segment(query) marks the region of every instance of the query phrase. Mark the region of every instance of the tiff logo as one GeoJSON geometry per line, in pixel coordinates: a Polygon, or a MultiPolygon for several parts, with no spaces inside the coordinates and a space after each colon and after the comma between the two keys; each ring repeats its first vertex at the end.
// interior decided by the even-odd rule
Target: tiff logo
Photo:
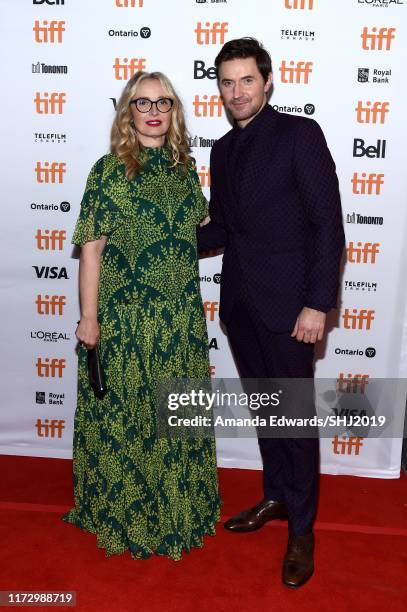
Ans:
{"type": "Polygon", "coordinates": [[[63,245],[66,238],[66,231],[62,230],[52,229],[54,230],[44,229],[46,230],[37,229],[37,233],[35,235],[36,242],[38,250],[63,250],[63,245]]]}
{"type": "Polygon", "coordinates": [[[43,21],[41,27],[39,20],[35,20],[33,29],[35,36],[35,42],[40,43],[62,43],[63,33],[65,30],[65,21],[59,21],[53,20],[49,22],[46,20],[43,21]]]}
{"type": "Polygon", "coordinates": [[[215,117],[213,116],[221,117],[222,115],[223,103],[221,97],[217,95],[211,95],[208,102],[208,95],[204,95],[200,97],[199,95],[195,95],[195,98],[193,104],[196,117],[215,117]]]}
{"type": "Polygon", "coordinates": [[[136,72],[141,71],[146,69],[146,58],[131,58],[130,60],[126,57],[121,60],[116,57],[113,65],[115,77],[116,80],[127,80],[133,76],[136,72]]]}
{"type": "Polygon", "coordinates": [[[115,0],[115,6],[121,8],[142,8],[144,5],[144,0],[115,0]]]}
{"type": "Polygon", "coordinates": [[[219,311],[218,310],[219,302],[217,301],[207,301],[203,302],[205,317],[207,319],[209,318],[210,322],[215,320],[215,313],[219,311]]]}
{"type": "Polygon", "coordinates": [[[298,83],[309,84],[309,76],[312,71],[313,62],[309,62],[299,61],[295,63],[294,61],[289,61],[289,67],[284,59],[279,69],[281,75],[281,79],[282,83],[291,83],[300,84],[298,83]]]}
{"type": "Polygon", "coordinates": [[[360,195],[380,195],[381,191],[381,187],[384,183],[384,173],[369,173],[368,175],[364,172],[361,173],[361,179],[358,175],[358,172],[354,172],[353,177],[351,180],[352,186],[352,190],[353,194],[360,195]]]}
{"type": "Polygon", "coordinates": [[[45,419],[43,422],[39,417],[36,422],[37,435],[40,437],[48,437],[55,438],[55,433],[57,430],[57,437],[62,439],[62,430],[65,429],[65,420],[53,420],[45,419]]]}
{"type": "Polygon", "coordinates": [[[66,172],[66,162],[52,162],[50,166],[50,162],[44,162],[42,166],[40,161],[37,161],[36,168],[35,166],[36,179],[38,183],[63,183],[63,176],[66,172]]]}
{"type": "Polygon", "coordinates": [[[342,371],[336,381],[337,385],[336,388],[338,392],[345,393],[358,393],[364,394],[367,383],[368,385],[369,374],[347,374],[346,378],[345,375],[342,371]]]}
{"type": "Polygon", "coordinates": [[[63,92],[52,92],[51,96],[47,91],[42,94],[40,92],[36,92],[34,100],[35,105],[37,114],[63,114],[63,106],[66,101],[66,94],[63,92]]]}
{"type": "Polygon", "coordinates": [[[376,255],[380,253],[379,248],[381,243],[373,243],[367,242],[362,245],[362,242],[358,242],[356,247],[354,245],[354,241],[350,241],[346,249],[347,255],[347,261],[350,263],[367,263],[376,264],[376,255]]]}
{"type": "Polygon", "coordinates": [[[312,10],[314,6],[314,0],[285,0],[285,8],[288,9],[297,9],[306,10],[304,9],[312,10]]]}
{"type": "Polygon", "coordinates": [[[43,359],[39,356],[36,363],[37,373],[37,377],[56,378],[54,377],[63,378],[63,371],[66,366],[66,360],[62,358],[53,358],[51,359],[47,358],[43,359]]]}
{"type": "Polygon", "coordinates": [[[225,34],[228,33],[228,22],[215,22],[212,24],[209,22],[205,22],[205,26],[204,28],[202,22],[198,22],[195,30],[194,31],[196,34],[196,41],[198,45],[221,44],[223,45],[225,41],[225,34]]]}
{"type": "Polygon", "coordinates": [[[381,125],[385,123],[385,117],[389,110],[389,102],[383,102],[375,101],[372,106],[372,101],[367,101],[363,107],[363,102],[359,100],[356,108],[357,120],[358,123],[371,123],[376,124],[378,121],[381,125]]]}
{"type": "Polygon", "coordinates": [[[342,436],[341,441],[337,435],[336,435],[332,441],[333,449],[334,454],[341,455],[347,454],[348,455],[359,455],[361,446],[363,446],[362,437],[350,437],[342,436]]]}
{"type": "Polygon", "coordinates": [[[391,49],[391,41],[395,39],[396,28],[380,28],[378,34],[376,26],[371,28],[371,34],[368,30],[368,27],[364,27],[361,34],[362,42],[362,48],[365,50],[379,50],[377,51],[387,50],[387,51],[391,49]],[[385,47],[383,48],[384,43],[385,47]]]}
{"type": "Polygon", "coordinates": [[[374,319],[375,310],[361,309],[358,313],[358,310],[354,308],[351,314],[350,309],[346,308],[342,316],[344,323],[344,328],[353,330],[357,329],[361,330],[362,329],[371,330],[371,324],[374,319]]]}
{"type": "Polygon", "coordinates": [[[43,296],[38,293],[35,303],[37,307],[37,313],[41,315],[49,315],[56,316],[54,315],[62,316],[64,313],[64,306],[66,306],[66,296],[62,295],[54,295],[50,296],[47,294],[43,296]]]}
{"type": "Polygon", "coordinates": [[[197,172],[200,182],[201,187],[210,187],[211,183],[210,168],[205,166],[201,166],[200,170],[198,171],[197,172]]]}

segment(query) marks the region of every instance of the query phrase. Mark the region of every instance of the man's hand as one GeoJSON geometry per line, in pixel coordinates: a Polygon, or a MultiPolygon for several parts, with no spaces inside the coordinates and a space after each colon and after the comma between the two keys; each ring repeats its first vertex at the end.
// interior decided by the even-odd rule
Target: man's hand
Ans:
{"type": "Polygon", "coordinates": [[[317,310],[308,307],[304,307],[297,318],[295,326],[293,331],[290,337],[296,337],[297,341],[308,343],[314,343],[318,340],[322,340],[325,326],[326,314],[317,310]]]}

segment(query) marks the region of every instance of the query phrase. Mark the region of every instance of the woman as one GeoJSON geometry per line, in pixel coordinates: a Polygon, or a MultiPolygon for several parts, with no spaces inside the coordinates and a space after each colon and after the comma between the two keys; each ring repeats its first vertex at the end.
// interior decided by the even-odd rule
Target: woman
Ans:
{"type": "Polygon", "coordinates": [[[106,549],[106,557],[129,549],[133,558],[146,558],[155,553],[179,560],[183,551],[202,546],[204,534],[214,534],[220,506],[217,482],[215,442],[212,436],[184,439],[157,435],[157,410],[154,392],[158,380],[173,378],[208,378],[209,371],[207,334],[200,291],[196,244],[196,225],[207,216],[207,205],[191,158],[181,103],[168,79],[162,73],[140,73],[129,79],[119,102],[112,131],[112,152],[98,160],[90,172],[72,242],[82,246],[79,276],[81,318],[76,334],[79,341],[78,403],[75,418],[74,443],[74,479],[75,507],[63,516],[64,520],[97,535],[97,545],[106,549]],[[94,347],[98,342],[108,390],[103,401],[96,399],[88,381],[86,349],[94,347]]]}

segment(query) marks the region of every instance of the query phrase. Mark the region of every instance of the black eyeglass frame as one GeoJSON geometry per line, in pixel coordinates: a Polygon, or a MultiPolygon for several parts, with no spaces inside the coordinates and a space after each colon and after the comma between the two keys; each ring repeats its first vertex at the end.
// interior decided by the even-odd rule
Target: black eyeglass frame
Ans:
{"type": "Polygon", "coordinates": [[[141,97],[130,101],[130,104],[135,104],[138,111],[142,113],[149,113],[152,107],[154,103],[155,104],[158,111],[159,112],[164,114],[172,110],[174,104],[174,100],[170,98],[165,97],[157,100],[150,100],[147,98],[141,97]],[[137,106],[137,102],[140,100],[145,100],[149,102],[150,102],[150,107],[146,110],[140,110],[137,106]],[[170,102],[170,108],[166,111],[160,110],[158,106],[158,102],[162,101],[160,100],[166,100],[170,102]]]}

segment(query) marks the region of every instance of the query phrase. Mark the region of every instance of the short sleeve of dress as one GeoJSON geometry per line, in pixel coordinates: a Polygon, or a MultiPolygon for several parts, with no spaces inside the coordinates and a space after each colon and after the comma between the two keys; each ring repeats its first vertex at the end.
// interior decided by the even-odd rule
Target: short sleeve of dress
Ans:
{"type": "Polygon", "coordinates": [[[72,243],[76,245],[82,245],[90,241],[98,240],[102,236],[111,234],[117,222],[118,213],[115,209],[114,205],[103,191],[103,177],[105,156],[98,160],[92,168],[88,176],[84,194],[82,199],[80,213],[75,228],[72,239],[72,243]]]}
{"type": "Polygon", "coordinates": [[[204,195],[201,187],[199,178],[195,168],[194,166],[191,171],[191,179],[194,197],[196,205],[197,219],[197,224],[209,215],[208,209],[208,203],[204,195]]]}

